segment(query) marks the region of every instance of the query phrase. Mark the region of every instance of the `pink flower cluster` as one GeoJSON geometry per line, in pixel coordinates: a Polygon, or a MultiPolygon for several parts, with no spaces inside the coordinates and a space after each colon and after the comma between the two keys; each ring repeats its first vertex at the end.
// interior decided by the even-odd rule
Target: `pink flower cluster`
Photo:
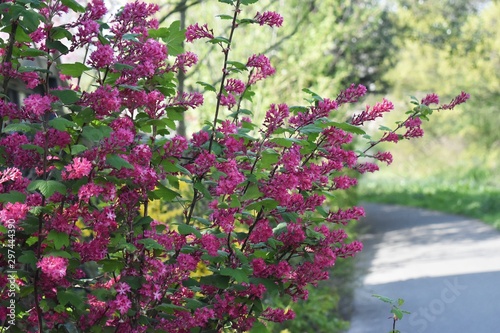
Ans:
{"type": "Polygon", "coordinates": [[[271,27],[278,27],[282,26],[283,22],[283,17],[279,14],[275,12],[267,11],[261,14],[258,11],[254,18],[254,20],[262,26],[263,25],[267,25],[271,27]]]}
{"type": "Polygon", "coordinates": [[[271,65],[269,59],[264,55],[252,55],[248,60],[246,64],[247,67],[252,69],[251,73],[252,73],[248,84],[253,84],[258,81],[267,78],[275,73],[275,69],[271,65]]]}
{"type": "Polygon", "coordinates": [[[206,24],[205,24],[201,26],[197,23],[196,24],[188,26],[186,30],[186,41],[188,42],[192,42],[197,39],[205,38],[212,39],[214,38],[213,33],[208,29],[208,25],[206,24]]]}

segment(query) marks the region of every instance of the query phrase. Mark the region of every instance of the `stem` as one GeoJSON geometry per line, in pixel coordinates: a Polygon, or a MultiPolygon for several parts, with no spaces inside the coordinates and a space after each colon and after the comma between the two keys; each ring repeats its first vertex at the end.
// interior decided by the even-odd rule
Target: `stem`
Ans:
{"type": "MultiPolygon", "coordinates": [[[[15,37],[18,26],[18,20],[13,20],[11,26],[11,30],[7,47],[5,55],[3,59],[2,64],[4,65],[11,62],[12,55],[15,41],[15,37]]],[[[3,87],[3,93],[7,95],[8,84],[10,79],[10,77],[8,76],[4,78],[3,87]]]]}
{"type": "Polygon", "coordinates": [[[235,29],[236,29],[236,20],[239,13],[240,1],[238,0],[235,6],[235,11],[233,17],[230,33],[228,40],[228,44],[226,48],[223,48],[224,58],[224,62],[222,72],[222,76],[220,84],[219,93],[217,99],[216,108],[213,122],[212,131],[209,144],[208,151],[210,154],[212,148],[213,142],[215,138],[215,131],[219,114],[220,106],[220,97],[222,95],[224,88],[225,80],[228,75],[227,65],[229,53],[235,29]]]}
{"type": "Polygon", "coordinates": [[[199,198],[199,191],[195,188],[194,187],[193,196],[193,200],[190,206],[189,211],[186,217],[186,224],[189,225],[194,211],[194,209],[199,198]]]}
{"type": "MultiPolygon", "coordinates": [[[[394,133],[404,126],[407,120],[418,115],[419,111],[416,111],[410,115],[406,120],[402,122],[393,130],[389,133],[394,133]]],[[[373,142],[360,154],[357,156],[359,157],[366,154],[366,152],[367,152],[375,146],[382,142],[382,138],[377,141],[373,142]]]]}

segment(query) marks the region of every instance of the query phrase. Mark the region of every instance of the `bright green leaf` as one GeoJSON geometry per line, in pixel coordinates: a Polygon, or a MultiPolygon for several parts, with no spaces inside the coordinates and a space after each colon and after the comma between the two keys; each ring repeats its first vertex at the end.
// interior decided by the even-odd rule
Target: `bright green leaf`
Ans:
{"type": "Polygon", "coordinates": [[[196,228],[190,225],[182,223],[181,223],[179,224],[178,225],[178,231],[181,235],[185,235],[194,234],[197,238],[201,238],[202,236],[199,230],[196,228]]]}
{"type": "Polygon", "coordinates": [[[242,269],[243,268],[238,268],[234,269],[225,267],[220,270],[220,274],[224,276],[229,276],[239,283],[245,282],[248,283],[249,281],[249,274],[242,269]]]}
{"type": "Polygon", "coordinates": [[[57,117],[57,118],[52,119],[49,121],[49,125],[54,128],[60,131],[65,131],[67,127],[68,128],[72,128],[77,127],[77,124],[71,121],[61,117],[57,117]]]}
{"type": "Polygon", "coordinates": [[[165,248],[153,239],[149,238],[145,238],[138,241],[136,243],[143,244],[146,249],[149,250],[165,250],[165,248]]]}
{"type": "Polygon", "coordinates": [[[123,158],[115,154],[109,154],[107,155],[106,156],[106,162],[111,166],[119,170],[122,168],[130,169],[134,169],[133,165],[132,165],[127,161],[123,158]]]}
{"type": "Polygon", "coordinates": [[[69,246],[69,236],[67,233],[59,232],[55,230],[51,230],[47,236],[47,240],[52,241],[53,241],[55,249],[59,250],[64,246],[69,246]]]}
{"type": "Polygon", "coordinates": [[[262,322],[258,321],[256,321],[253,326],[250,332],[251,333],[269,333],[269,331],[266,326],[262,322]]]}
{"type": "Polygon", "coordinates": [[[84,7],[76,1],[74,0],[61,0],[61,3],[76,12],[84,13],[85,11],[85,7],[84,7]]]}
{"type": "Polygon", "coordinates": [[[0,196],[0,203],[5,203],[9,202],[11,203],[20,202],[24,202],[26,198],[26,195],[20,192],[16,191],[11,191],[8,193],[1,193],[0,196]]]}
{"type": "Polygon", "coordinates": [[[41,191],[39,192],[47,198],[50,197],[56,192],[63,194],[66,194],[66,186],[62,183],[57,181],[51,180],[34,180],[29,184],[27,189],[32,192],[36,190],[41,191]]]}
{"type": "Polygon", "coordinates": [[[74,77],[80,77],[83,73],[84,72],[91,69],[91,68],[87,66],[80,62],[75,62],[77,63],[65,64],[61,64],[58,66],[61,73],[65,75],[68,75],[74,77]]]}
{"type": "Polygon", "coordinates": [[[63,104],[68,105],[73,104],[80,100],[80,96],[76,91],[68,89],[64,89],[66,90],[52,90],[51,93],[52,95],[56,96],[60,99],[63,104]]]}

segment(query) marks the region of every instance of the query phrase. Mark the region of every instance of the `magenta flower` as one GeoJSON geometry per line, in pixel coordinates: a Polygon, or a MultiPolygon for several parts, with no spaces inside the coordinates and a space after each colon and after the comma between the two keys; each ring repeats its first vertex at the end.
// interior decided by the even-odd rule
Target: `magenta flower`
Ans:
{"type": "Polygon", "coordinates": [[[379,152],[373,157],[378,160],[387,163],[387,165],[390,165],[393,161],[393,157],[391,153],[389,152],[379,152]]]}
{"type": "Polygon", "coordinates": [[[229,93],[234,93],[238,95],[240,95],[244,92],[245,88],[246,88],[245,83],[240,80],[232,78],[228,79],[225,86],[225,90],[229,93]]]}
{"type": "Polygon", "coordinates": [[[427,105],[428,106],[431,104],[439,104],[439,98],[437,94],[431,93],[426,96],[421,100],[421,104],[427,105]]]}
{"type": "Polygon", "coordinates": [[[67,180],[72,179],[79,179],[90,174],[90,172],[92,169],[92,163],[85,158],[75,157],[70,165],[66,166],[62,174],[63,179],[67,180]]]}
{"type": "Polygon", "coordinates": [[[267,128],[266,133],[267,136],[271,135],[274,131],[284,125],[284,121],[289,117],[289,107],[285,104],[278,104],[280,105],[271,104],[269,109],[266,114],[263,126],[267,128]]]}
{"type": "Polygon", "coordinates": [[[43,273],[53,280],[59,280],[66,276],[66,272],[68,264],[68,259],[59,257],[47,256],[49,257],[44,257],[37,263],[37,267],[40,268],[43,273]]]}
{"type": "Polygon", "coordinates": [[[448,109],[452,109],[457,105],[465,103],[470,97],[470,95],[462,91],[462,92],[451,101],[450,104],[445,104],[441,106],[441,109],[445,110],[448,109]]]}
{"type": "Polygon", "coordinates": [[[350,103],[354,103],[358,102],[361,97],[365,95],[367,91],[366,87],[360,84],[361,85],[356,86],[355,84],[351,84],[351,86],[345,90],[343,91],[337,96],[336,101],[339,106],[343,104],[350,103]]]}
{"type": "Polygon", "coordinates": [[[195,65],[198,61],[198,57],[195,53],[191,52],[185,52],[187,53],[179,54],[176,58],[176,60],[174,64],[171,69],[171,70],[176,72],[180,69],[181,71],[185,73],[187,72],[187,68],[189,68],[195,65]]]}
{"type": "Polygon", "coordinates": [[[384,98],[382,102],[377,103],[372,107],[366,106],[366,110],[359,114],[354,116],[351,122],[354,125],[363,125],[364,122],[369,121],[375,120],[377,118],[382,117],[383,113],[389,112],[394,109],[394,104],[386,99],[384,98]]]}
{"type": "Polygon", "coordinates": [[[275,73],[275,69],[271,65],[269,59],[264,55],[252,55],[248,60],[246,66],[254,69],[252,72],[252,76],[250,77],[249,84],[252,84],[260,80],[267,78],[275,73]]]}
{"type": "Polygon", "coordinates": [[[187,43],[188,42],[192,42],[197,39],[206,38],[213,39],[214,37],[211,31],[209,31],[207,23],[201,26],[197,23],[196,24],[188,26],[185,34],[187,43]]]}
{"type": "Polygon", "coordinates": [[[94,67],[97,68],[104,68],[112,64],[114,60],[114,52],[111,46],[109,45],[105,45],[99,44],[94,52],[90,55],[89,64],[94,67]]]}
{"type": "Polygon", "coordinates": [[[393,132],[386,132],[381,139],[382,143],[384,141],[388,142],[392,142],[397,143],[400,139],[399,135],[393,132]]]}
{"type": "Polygon", "coordinates": [[[282,26],[283,21],[283,17],[279,14],[275,12],[267,11],[261,14],[258,11],[254,18],[254,20],[262,26],[263,25],[267,25],[271,27],[278,27],[282,26]]]}
{"type": "Polygon", "coordinates": [[[51,104],[52,102],[50,96],[42,96],[38,94],[32,94],[24,99],[24,111],[28,118],[38,118],[42,116],[51,110],[51,104]]]}

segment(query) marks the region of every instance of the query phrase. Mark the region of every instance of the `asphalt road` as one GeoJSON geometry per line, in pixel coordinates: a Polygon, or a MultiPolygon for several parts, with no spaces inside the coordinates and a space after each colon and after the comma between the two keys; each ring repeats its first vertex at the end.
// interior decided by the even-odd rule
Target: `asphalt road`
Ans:
{"type": "Polygon", "coordinates": [[[500,232],[478,221],[464,217],[448,215],[426,210],[397,206],[364,204],[367,215],[363,223],[368,228],[362,239],[365,249],[356,257],[359,275],[354,297],[353,312],[349,333],[388,333],[392,330],[391,306],[371,296],[377,294],[394,299],[403,298],[405,302],[401,309],[411,312],[395,325],[401,333],[500,333],[500,232]]]}

